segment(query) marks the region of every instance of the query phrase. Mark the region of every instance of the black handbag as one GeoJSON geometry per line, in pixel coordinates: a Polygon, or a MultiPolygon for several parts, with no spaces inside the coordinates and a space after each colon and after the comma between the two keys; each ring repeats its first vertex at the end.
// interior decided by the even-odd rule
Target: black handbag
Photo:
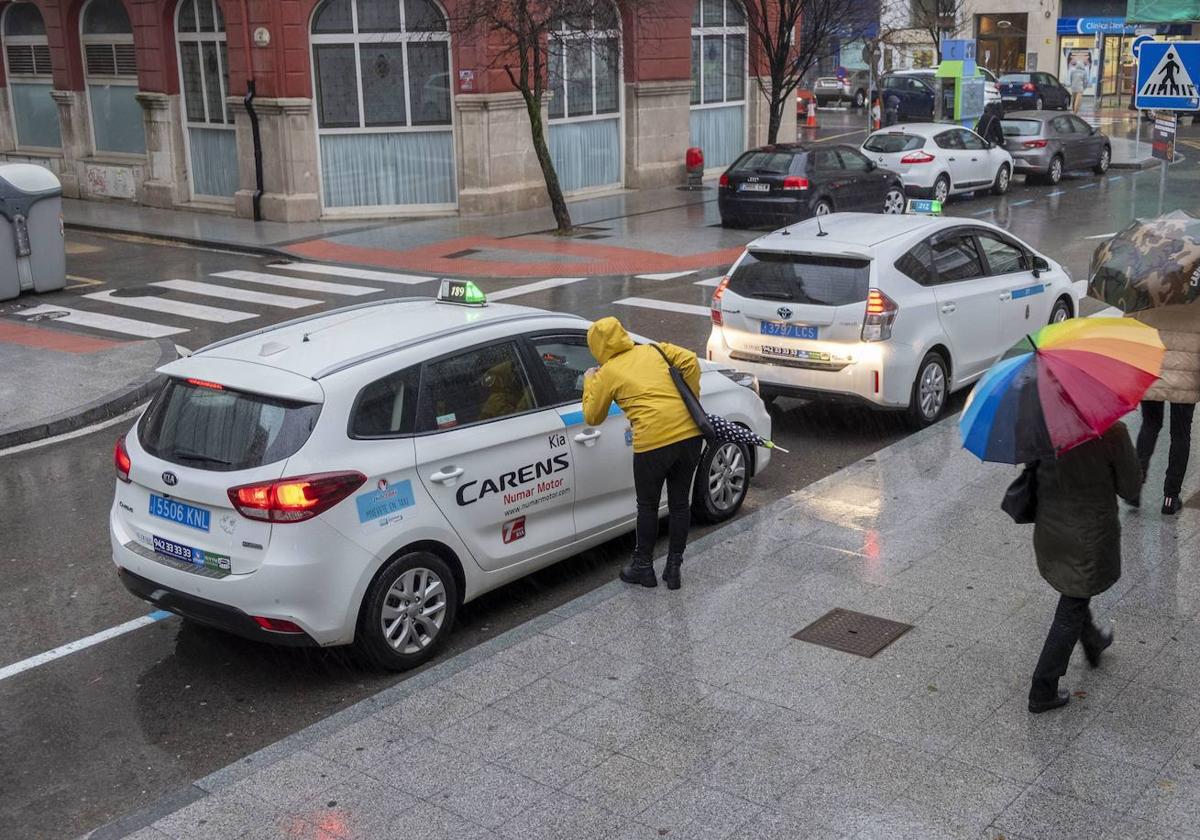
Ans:
{"type": "Polygon", "coordinates": [[[1021,474],[1008,486],[1000,507],[1018,524],[1031,524],[1035,522],[1037,510],[1037,462],[1033,462],[1026,465],[1021,474]]]}
{"type": "Polygon", "coordinates": [[[677,390],[691,417],[697,426],[705,440],[710,441],[714,440],[716,436],[713,426],[709,419],[698,398],[688,385],[682,372],[672,364],[662,349],[657,344],[653,344],[654,349],[660,354],[668,367],[671,378],[677,390]]]}

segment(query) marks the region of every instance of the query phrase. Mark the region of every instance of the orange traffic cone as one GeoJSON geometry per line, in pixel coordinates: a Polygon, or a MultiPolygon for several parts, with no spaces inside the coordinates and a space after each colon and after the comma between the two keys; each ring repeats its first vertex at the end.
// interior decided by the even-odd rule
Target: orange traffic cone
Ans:
{"type": "Polygon", "coordinates": [[[810,129],[818,129],[818,124],[816,115],[817,109],[816,101],[815,98],[808,102],[807,117],[805,128],[810,129]]]}
{"type": "Polygon", "coordinates": [[[879,100],[877,96],[873,101],[871,113],[872,117],[872,130],[879,130],[881,127],[881,112],[879,100]]]}

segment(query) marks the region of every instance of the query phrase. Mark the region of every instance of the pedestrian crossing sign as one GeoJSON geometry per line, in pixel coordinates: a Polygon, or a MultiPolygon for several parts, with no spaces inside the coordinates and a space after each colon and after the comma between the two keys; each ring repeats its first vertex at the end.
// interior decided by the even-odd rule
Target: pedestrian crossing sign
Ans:
{"type": "Polygon", "coordinates": [[[1186,111],[1200,110],[1200,90],[1197,86],[1197,81],[1200,77],[1200,41],[1179,41],[1173,42],[1145,41],[1138,50],[1137,85],[1135,96],[1135,106],[1140,109],[1156,109],[1186,111]]]}

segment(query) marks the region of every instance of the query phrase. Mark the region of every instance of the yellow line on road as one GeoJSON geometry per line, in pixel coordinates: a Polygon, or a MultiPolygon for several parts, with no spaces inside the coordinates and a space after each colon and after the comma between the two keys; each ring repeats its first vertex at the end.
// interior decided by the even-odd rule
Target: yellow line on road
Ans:
{"type": "Polygon", "coordinates": [[[73,281],[73,285],[64,287],[70,289],[92,286],[103,285],[106,281],[69,274],[65,276],[67,280],[73,281]]]}

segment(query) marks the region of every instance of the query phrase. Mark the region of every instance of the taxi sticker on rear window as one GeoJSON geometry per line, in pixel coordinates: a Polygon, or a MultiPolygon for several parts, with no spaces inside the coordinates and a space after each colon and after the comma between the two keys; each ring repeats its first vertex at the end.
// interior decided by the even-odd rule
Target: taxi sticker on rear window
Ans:
{"type": "Polygon", "coordinates": [[[450,414],[438,415],[435,420],[438,429],[442,429],[451,428],[457,426],[456,414],[452,413],[448,413],[450,414]]]}
{"type": "Polygon", "coordinates": [[[403,520],[402,510],[415,505],[411,482],[407,480],[392,484],[388,483],[386,479],[380,479],[376,490],[357,496],[355,500],[360,524],[374,523],[382,527],[403,520]]]}

